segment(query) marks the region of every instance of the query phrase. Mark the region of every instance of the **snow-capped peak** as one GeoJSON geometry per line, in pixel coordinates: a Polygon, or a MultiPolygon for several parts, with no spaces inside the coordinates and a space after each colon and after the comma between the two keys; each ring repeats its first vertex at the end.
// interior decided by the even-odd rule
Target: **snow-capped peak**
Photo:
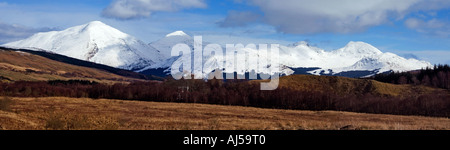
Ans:
{"type": "Polygon", "coordinates": [[[115,33],[126,34],[100,21],[92,21],[90,22],[85,24],[72,27],[65,30],[63,31],[71,31],[88,32],[99,32],[99,33],[105,30],[109,30],[111,32],[115,33]]]}
{"type": "Polygon", "coordinates": [[[160,53],[163,59],[167,59],[171,57],[171,55],[172,47],[176,45],[176,44],[180,44],[180,43],[189,45],[189,46],[193,47],[194,41],[194,39],[193,38],[182,31],[176,31],[167,35],[163,38],[157,41],[150,43],[149,45],[159,50],[160,53]]]}
{"type": "Polygon", "coordinates": [[[87,27],[89,26],[90,27],[106,27],[104,26],[111,27],[109,26],[104,23],[100,21],[92,21],[84,25],[87,27]]]}
{"type": "Polygon", "coordinates": [[[72,27],[61,31],[55,31],[38,33],[28,38],[23,40],[5,44],[4,46],[10,47],[40,49],[64,55],[75,58],[94,62],[120,68],[132,70],[143,68],[161,61],[160,55],[157,50],[137,39],[110,26],[98,21],[93,21],[86,24],[72,27]]]}
{"type": "Polygon", "coordinates": [[[367,43],[363,42],[358,42],[360,41],[354,42],[355,41],[350,41],[345,47],[338,50],[336,51],[338,52],[350,54],[355,54],[376,55],[382,54],[382,52],[380,50],[373,46],[367,43]]]}
{"type": "Polygon", "coordinates": [[[176,31],[174,32],[173,32],[169,34],[166,35],[166,37],[177,36],[190,36],[185,33],[186,32],[180,31],[176,31]]]}

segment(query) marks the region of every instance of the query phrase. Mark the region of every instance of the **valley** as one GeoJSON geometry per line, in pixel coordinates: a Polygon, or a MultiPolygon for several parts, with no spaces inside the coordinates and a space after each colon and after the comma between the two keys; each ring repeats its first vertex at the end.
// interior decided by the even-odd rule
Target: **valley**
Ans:
{"type": "MultiPolygon", "coordinates": [[[[193,55],[192,50],[181,56],[170,56],[174,45],[180,43],[188,45],[206,46],[209,42],[196,43],[195,38],[182,31],[177,31],[149,44],[99,21],[93,21],[86,24],[72,27],[64,30],[38,33],[26,39],[4,44],[0,48],[0,130],[342,130],[450,130],[450,115],[449,66],[434,67],[428,62],[411,58],[407,59],[392,53],[384,52],[365,42],[351,42],[339,49],[328,51],[310,45],[304,41],[280,47],[280,63],[262,64],[245,61],[234,64],[234,52],[223,57],[218,55],[211,56],[193,55]],[[282,69],[278,89],[271,91],[262,91],[259,86],[264,80],[217,80],[204,80],[211,70],[223,69],[224,73],[236,73],[232,68],[247,65],[240,73],[248,73],[252,70],[264,74],[272,74],[269,68],[279,65],[282,69]],[[204,72],[200,71],[202,79],[194,80],[175,80],[169,75],[172,65],[181,66],[177,60],[203,60],[195,63],[203,65],[204,72]]],[[[269,58],[269,54],[264,54],[256,48],[240,48],[236,55],[243,54],[269,58]]],[[[180,70],[187,75],[198,75],[188,70],[180,70]]]]}

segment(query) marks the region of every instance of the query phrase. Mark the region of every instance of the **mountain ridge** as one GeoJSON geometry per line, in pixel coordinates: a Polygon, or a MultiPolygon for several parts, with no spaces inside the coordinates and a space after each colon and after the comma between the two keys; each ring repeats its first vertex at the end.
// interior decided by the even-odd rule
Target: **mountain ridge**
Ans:
{"type": "MultiPolygon", "coordinates": [[[[48,51],[83,60],[85,60],[123,69],[132,70],[138,72],[153,72],[148,70],[163,70],[167,73],[170,72],[170,68],[177,59],[188,59],[188,57],[172,57],[171,52],[174,45],[179,44],[186,44],[192,48],[194,44],[194,38],[182,31],[175,31],[156,41],[147,44],[133,37],[99,21],[93,21],[86,24],[69,28],[61,31],[54,31],[42,33],[38,33],[26,39],[6,44],[3,46],[21,48],[31,48],[38,51],[48,51]]],[[[326,51],[317,47],[311,46],[307,41],[302,41],[285,46],[280,45],[280,57],[281,59],[279,64],[267,64],[267,66],[273,66],[280,65],[282,70],[279,72],[285,75],[297,74],[291,68],[320,68],[305,73],[316,75],[339,75],[345,72],[360,71],[364,71],[371,72],[359,77],[370,76],[380,73],[391,71],[408,71],[431,67],[431,63],[414,59],[406,59],[395,54],[387,52],[384,53],[375,47],[367,43],[359,41],[351,41],[342,48],[331,51],[326,51]]],[[[202,76],[206,77],[212,71],[216,69],[222,69],[230,74],[233,70],[229,64],[219,65],[231,60],[218,57],[208,57],[202,56],[205,67],[202,76]]],[[[245,49],[238,49],[252,55],[257,55],[267,59],[269,56],[264,55],[256,49],[245,49]]],[[[237,71],[241,74],[253,70],[259,70],[258,65],[252,64],[246,69],[237,71]]],[[[264,68],[257,73],[273,74],[269,68],[264,68]]],[[[210,43],[203,40],[203,47],[210,43]]],[[[241,63],[237,65],[244,65],[247,63],[241,63]]],[[[194,56],[192,52],[189,56],[194,56]]],[[[221,49],[225,49],[223,45],[221,49]]]]}

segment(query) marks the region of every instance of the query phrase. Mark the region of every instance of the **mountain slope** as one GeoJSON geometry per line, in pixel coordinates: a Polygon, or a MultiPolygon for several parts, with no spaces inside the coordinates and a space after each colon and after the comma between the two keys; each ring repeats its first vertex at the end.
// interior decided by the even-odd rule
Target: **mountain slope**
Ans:
{"type": "Polygon", "coordinates": [[[140,74],[125,70],[113,68],[108,66],[93,63],[75,59],[60,55],[37,51],[25,50],[19,50],[4,48],[0,48],[0,81],[5,81],[9,82],[14,81],[37,81],[60,80],[87,80],[99,82],[108,82],[106,83],[116,82],[143,81],[149,78],[140,74]]]}
{"type": "Polygon", "coordinates": [[[99,21],[94,21],[83,25],[72,27],[62,31],[55,31],[42,33],[38,33],[28,38],[23,40],[5,44],[6,47],[21,48],[28,48],[38,50],[48,51],[79,59],[98,63],[129,70],[137,70],[161,61],[158,51],[150,46],[139,40],[118,30],[99,21]]]}

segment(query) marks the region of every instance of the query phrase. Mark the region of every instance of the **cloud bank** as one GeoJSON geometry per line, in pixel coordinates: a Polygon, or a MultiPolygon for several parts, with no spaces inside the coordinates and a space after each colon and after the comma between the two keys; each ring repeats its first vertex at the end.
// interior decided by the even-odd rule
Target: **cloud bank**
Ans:
{"type": "Polygon", "coordinates": [[[241,27],[246,26],[251,23],[261,21],[261,16],[258,14],[254,13],[250,11],[233,11],[233,10],[228,12],[228,15],[224,20],[217,23],[220,27],[241,27]]]}
{"type": "MultiPolygon", "coordinates": [[[[403,20],[405,16],[414,12],[423,11],[438,10],[450,6],[450,1],[446,0],[369,0],[320,0],[249,0],[246,4],[258,7],[263,12],[263,22],[276,27],[279,32],[297,34],[333,33],[350,33],[361,32],[371,27],[386,24],[396,20],[403,20]]],[[[242,19],[233,19],[236,13],[230,13],[228,17],[219,25],[222,27],[228,27],[231,25],[243,25],[248,24],[242,19]]],[[[254,22],[254,20],[250,19],[246,22],[254,22]]]]}
{"type": "Polygon", "coordinates": [[[405,26],[418,32],[430,35],[446,38],[450,37],[450,23],[445,21],[443,21],[436,19],[424,20],[416,18],[410,18],[405,21],[405,26]]]}
{"type": "Polygon", "coordinates": [[[33,28],[15,24],[9,24],[1,22],[0,23],[0,44],[1,44],[18,40],[28,37],[38,32],[44,32],[53,30],[54,29],[48,28],[33,28]]]}
{"type": "Polygon", "coordinates": [[[202,0],[114,0],[109,6],[102,11],[102,16],[112,18],[124,20],[141,18],[145,17],[149,17],[152,13],[157,12],[173,12],[182,10],[186,9],[197,8],[206,8],[207,4],[202,0]]]}

